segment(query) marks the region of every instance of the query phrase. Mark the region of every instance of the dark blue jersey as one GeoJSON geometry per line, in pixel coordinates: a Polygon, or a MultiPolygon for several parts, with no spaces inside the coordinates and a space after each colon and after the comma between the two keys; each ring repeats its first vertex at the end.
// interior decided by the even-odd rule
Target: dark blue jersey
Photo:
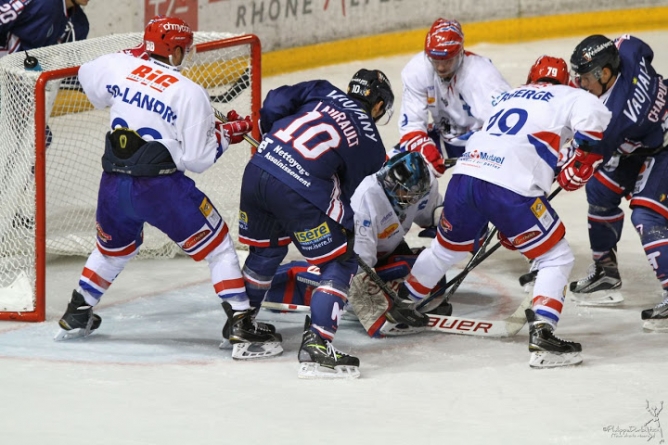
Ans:
{"type": "Polygon", "coordinates": [[[260,111],[261,125],[265,136],[251,162],[274,176],[349,230],[353,230],[353,218],[350,201],[355,189],[364,178],[380,169],[386,159],[385,149],[374,121],[361,105],[327,81],[316,80],[278,88],[269,92],[260,111]]]}
{"type": "Polygon", "coordinates": [[[38,48],[60,43],[76,40],[83,40],[87,37],[89,30],[89,23],[83,9],[77,5],[67,11],[63,0],[0,0],[0,55],[38,48]]]}
{"type": "Polygon", "coordinates": [[[606,160],[625,142],[638,146],[637,150],[657,149],[663,145],[664,131],[667,110],[666,103],[668,90],[661,76],[652,68],[653,50],[640,39],[625,34],[614,41],[620,52],[620,72],[615,83],[607,95],[603,96],[604,102],[612,114],[611,122],[604,133],[602,142],[594,149],[604,155],[606,160]]]}

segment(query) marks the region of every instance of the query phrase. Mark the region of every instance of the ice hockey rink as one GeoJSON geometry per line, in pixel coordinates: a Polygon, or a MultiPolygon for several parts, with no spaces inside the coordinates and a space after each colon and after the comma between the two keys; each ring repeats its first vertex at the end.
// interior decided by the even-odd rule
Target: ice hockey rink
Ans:
{"type": "MultiPolygon", "coordinates": [[[[640,311],[659,303],[660,289],[628,217],[618,252],[625,302],[617,308],[581,308],[568,301],[556,334],[582,343],[584,364],[570,368],[539,370],[528,368],[528,327],[507,340],[434,333],[372,341],[356,321],[343,320],[334,345],[361,358],[361,379],[348,381],[305,381],[297,378],[297,355],[305,315],[261,312],[260,319],[274,322],[283,336],[285,353],[278,358],[252,362],[233,362],[229,352],[218,348],[225,316],[210,285],[207,265],[186,259],[133,261],[108,292],[96,311],[104,318],[101,328],[88,339],[57,343],[51,340],[85,260],[78,258],[54,261],[48,267],[47,322],[36,324],[0,322],[0,443],[21,445],[304,444],[618,444],[663,443],[668,435],[667,334],[643,332],[640,311]]],[[[452,300],[455,314],[498,319],[514,311],[525,296],[516,279],[527,270],[528,264],[518,253],[500,249],[471,273],[452,300]]],[[[509,45],[483,44],[466,48],[491,58],[513,87],[524,83],[529,66],[542,53],[567,58],[581,37],[509,45]]],[[[413,54],[362,61],[262,79],[263,90],[321,77],[344,89],[353,73],[361,67],[381,69],[391,78],[396,96],[401,96],[400,70],[413,54]]],[[[567,239],[577,256],[572,278],[584,276],[591,261],[588,244],[585,195],[583,191],[559,194],[552,202],[567,226],[567,239]]],[[[658,72],[668,75],[668,32],[638,32],[657,52],[654,65],[658,72]]],[[[387,148],[397,142],[396,103],[394,120],[381,130],[387,148]]],[[[415,246],[426,243],[413,235],[409,242],[415,246]]],[[[440,187],[445,190],[447,174],[440,187]]]]}

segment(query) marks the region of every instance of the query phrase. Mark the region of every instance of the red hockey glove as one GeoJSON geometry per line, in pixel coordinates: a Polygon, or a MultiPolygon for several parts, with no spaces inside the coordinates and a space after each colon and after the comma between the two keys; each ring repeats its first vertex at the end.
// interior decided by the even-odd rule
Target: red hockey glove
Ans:
{"type": "Polygon", "coordinates": [[[228,144],[236,144],[242,142],[244,136],[252,131],[253,125],[249,115],[242,119],[235,110],[232,110],[227,113],[227,118],[228,122],[224,123],[220,122],[216,122],[216,132],[219,142],[221,142],[221,137],[223,137],[227,140],[228,144]]]}
{"type": "Polygon", "coordinates": [[[602,161],[602,155],[584,151],[579,148],[575,152],[574,156],[563,166],[557,178],[558,183],[564,190],[573,191],[582,187],[593,175],[596,168],[602,161]]]}
{"type": "Polygon", "coordinates": [[[417,151],[421,153],[427,162],[435,176],[439,177],[444,173],[446,168],[443,157],[433,141],[426,133],[418,131],[406,134],[402,137],[401,144],[405,149],[407,151],[417,151]]]}
{"type": "Polygon", "coordinates": [[[504,235],[500,232],[497,232],[497,237],[502,246],[510,250],[517,250],[517,249],[509,239],[504,235]]]}

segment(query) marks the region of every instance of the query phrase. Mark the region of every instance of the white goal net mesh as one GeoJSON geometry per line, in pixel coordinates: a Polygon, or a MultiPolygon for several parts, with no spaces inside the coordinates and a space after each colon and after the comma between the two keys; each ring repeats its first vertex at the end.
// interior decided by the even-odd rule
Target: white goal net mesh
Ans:
{"type": "MultiPolygon", "coordinates": [[[[45,176],[46,235],[44,241],[47,255],[88,255],[95,246],[95,211],[105,134],[110,126],[108,110],[94,110],[82,91],[71,71],[82,64],[101,55],[133,47],[141,42],[141,33],[108,36],[33,50],[28,53],[37,58],[42,71],[28,71],[24,66],[25,53],[13,54],[0,59],[0,312],[18,312],[34,310],[34,294],[17,299],[17,294],[25,293],[24,283],[34,283],[37,272],[35,265],[36,227],[36,204],[40,198],[36,188],[35,167],[40,155],[45,158],[45,176]],[[44,154],[36,153],[40,137],[36,122],[39,101],[43,104],[46,126],[43,133],[46,149],[44,154]],[[57,78],[46,83],[45,101],[37,100],[38,79],[42,72],[63,71],[57,78]]],[[[253,71],[259,69],[259,61],[253,61],[250,41],[245,40],[231,46],[219,47],[219,41],[228,41],[236,35],[226,33],[195,33],[196,54],[182,72],[208,90],[213,105],[224,113],[233,108],[243,116],[256,112],[252,96],[260,94],[259,76],[253,71]]],[[[199,188],[205,192],[226,220],[233,238],[237,239],[239,192],[242,172],[252,150],[247,142],[231,147],[212,168],[202,174],[192,176],[199,188]]],[[[144,242],[138,254],[142,257],[173,257],[179,248],[162,233],[147,224],[144,230],[144,242]]]]}

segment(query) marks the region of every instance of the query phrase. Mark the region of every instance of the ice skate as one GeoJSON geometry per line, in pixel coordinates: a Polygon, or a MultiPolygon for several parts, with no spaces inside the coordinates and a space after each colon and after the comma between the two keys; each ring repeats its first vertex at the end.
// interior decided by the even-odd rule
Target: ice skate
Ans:
{"type": "Polygon", "coordinates": [[[224,339],[219,348],[226,349],[229,344],[232,348],[232,358],[236,360],[244,360],[266,358],[282,354],[283,350],[281,344],[282,340],[282,336],[278,333],[273,325],[267,323],[255,322],[255,316],[258,310],[250,309],[239,311],[234,311],[228,302],[223,302],[222,305],[228,318],[223,328],[222,334],[224,339]]]}
{"type": "Polygon", "coordinates": [[[644,320],[643,329],[651,331],[662,332],[668,332],[668,290],[664,290],[662,294],[663,301],[653,308],[643,310],[641,313],[641,319],[644,320]]]}
{"type": "Polygon", "coordinates": [[[590,266],[588,277],[570,283],[569,288],[573,300],[580,306],[613,306],[621,304],[624,300],[620,290],[622,283],[617,266],[616,257],[613,250],[610,256],[605,261],[597,262],[590,266]]]}
{"type": "Polygon", "coordinates": [[[360,377],[359,366],[359,359],[335,349],[332,345],[330,341],[324,339],[317,334],[310,330],[311,320],[309,316],[306,316],[302,343],[298,355],[300,366],[298,377],[305,379],[352,379],[360,377]]]}
{"type": "Polygon", "coordinates": [[[575,365],[582,363],[582,358],[580,354],[582,350],[581,344],[574,342],[561,339],[557,337],[553,334],[553,327],[548,323],[537,318],[536,315],[532,309],[526,309],[525,314],[530,326],[529,350],[531,354],[529,364],[533,368],[548,368],[575,365]]]}
{"type": "Polygon", "coordinates": [[[88,304],[80,293],[74,290],[66,311],[59,321],[60,330],[56,334],[53,339],[57,341],[75,338],[85,337],[89,335],[101,325],[101,317],[93,312],[93,307],[88,304]]]}

